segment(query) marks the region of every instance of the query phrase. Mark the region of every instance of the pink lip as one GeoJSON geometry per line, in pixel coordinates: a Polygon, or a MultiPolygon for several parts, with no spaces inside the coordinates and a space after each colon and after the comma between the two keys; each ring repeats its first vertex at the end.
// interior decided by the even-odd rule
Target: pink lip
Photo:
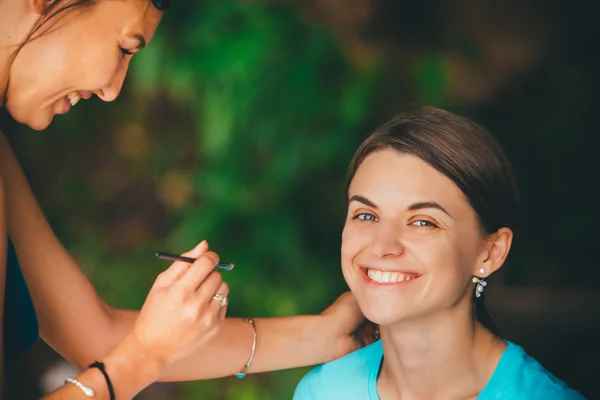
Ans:
{"type": "MultiPolygon", "coordinates": [[[[56,111],[56,114],[65,114],[70,110],[72,106],[68,98],[65,96],[62,100],[58,108],[58,111],[56,111]]],[[[93,94],[93,92],[89,91],[76,91],[76,92],[82,99],[86,100],[90,99],[93,94]]]]}
{"type": "Polygon", "coordinates": [[[86,100],[90,99],[93,93],[90,91],[77,91],[77,92],[81,97],[82,99],[86,100]]]}
{"type": "Polygon", "coordinates": [[[62,102],[60,103],[58,111],[55,113],[60,114],[65,114],[70,110],[71,106],[70,102],[69,101],[66,97],[63,97],[62,102]]]}
{"type": "Polygon", "coordinates": [[[358,267],[364,270],[365,274],[368,269],[373,269],[378,270],[384,272],[396,272],[406,274],[415,275],[418,277],[422,275],[421,273],[414,271],[403,270],[395,269],[383,268],[375,267],[364,265],[359,264],[358,267]]]}

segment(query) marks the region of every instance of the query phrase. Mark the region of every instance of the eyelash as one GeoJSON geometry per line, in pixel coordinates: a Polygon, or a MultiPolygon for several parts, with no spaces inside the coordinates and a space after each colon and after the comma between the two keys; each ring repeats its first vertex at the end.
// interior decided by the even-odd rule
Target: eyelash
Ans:
{"type": "MultiPolygon", "coordinates": [[[[358,214],[351,219],[356,220],[360,220],[364,222],[377,222],[378,220],[379,219],[372,214],[368,213],[361,213],[359,214],[358,214]],[[373,217],[373,219],[364,219],[366,218],[363,218],[368,216],[373,217]]],[[[416,226],[420,228],[439,228],[436,224],[428,220],[426,220],[420,219],[422,220],[417,220],[411,223],[411,225],[416,226]],[[417,223],[424,223],[421,225],[415,223],[417,223]]]]}
{"type": "Polygon", "coordinates": [[[122,58],[124,58],[128,55],[133,55],[133,53],[125,48],[119,47],[121,54],[122,58]]]}
{"type": "Polygon", "coordinates": [[[366,222],[374,222],[378,221],[378,218],[373,215],[374,214],[366,213],[360,213],[353,217],[354,220],[358,220],[356,219],[366,222]],[[360,217],[362,216],[370,216],[374,218],[374,220],[367,220],[360,217]]]}
{"type": "Polygon", "coordinates": [[[425,227],[430,228],[438,228],[438,226],[432,222],[427,220],[416,220],[418,221],[414,221],[411,225],[414,225],[418,227],[425,228],[425,227]],[[419,222],[422,222],[426,224],[424,225],[416,225],[414,224],[419,222]]]}

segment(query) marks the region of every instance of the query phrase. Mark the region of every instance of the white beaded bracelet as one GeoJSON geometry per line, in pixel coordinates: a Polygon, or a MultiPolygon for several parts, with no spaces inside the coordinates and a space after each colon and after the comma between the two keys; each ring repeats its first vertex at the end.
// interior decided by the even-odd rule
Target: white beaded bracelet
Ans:
{"type": "Polygon", "coordinates": [[[76,379],[72,378],[68,378],[66,379],[65,380],[65,384],[70,383],[77,387],[83,392],[86,397],[95,397],[95,393],[94,390],[84,385],[76,379]]]}
{"type": "Polygon", "coordinates": [[[257,334],[256,327],[254,322],[252,318],[247,318],[244,320],[248,322],[252,325],[253,331],[253,343],[252,345],[250,357],[248,361],[242,370],[238,373],[235,376],[240,379],[245,378],[246,374],[250,367],[254,357],[257,343],[257,334]]]}

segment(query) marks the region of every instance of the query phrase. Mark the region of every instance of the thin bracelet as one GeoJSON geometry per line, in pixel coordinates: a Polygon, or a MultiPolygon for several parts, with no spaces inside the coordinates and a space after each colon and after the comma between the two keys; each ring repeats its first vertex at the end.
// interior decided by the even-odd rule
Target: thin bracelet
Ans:
{"type": "Polygon", "coordinates": [[[252,325],[253,331],[253,342],[250,357],[248,361],[244,367],[240,372],[235,375],[237,378],[242,379],[246,376],[246,374],[250,367],[254,357],[257,343],[257,333],[255,324],[252,318],[247,318],[244,320],[248,322],[252,325]]]}
{"type": "Polygon", "coordinates": [[[78,388],[83,392],[86,397],[95,397],[95,393],[94,390],[84,385],[76,379],[72,378],[69,378],[65,379],[65,384],[68,383],[72,384],[78,388]]]}
{"type": "Polygon", "coordinates": [[[111,381],[105,369],[105,367],[103,363],[98,361],[93,362],[95,363],[90,364],[88,368],[98,368],[101,372],[105,379],[108,387],[109,395],[110,400],[116,400],[114,392],[111,381]]]}

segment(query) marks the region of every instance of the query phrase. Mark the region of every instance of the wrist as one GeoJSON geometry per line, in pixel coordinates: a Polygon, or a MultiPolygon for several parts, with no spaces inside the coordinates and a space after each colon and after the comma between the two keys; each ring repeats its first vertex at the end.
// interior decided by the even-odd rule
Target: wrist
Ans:
{"type": "Polygon", "coordinates": [[[300,333],[302,342],[306,344],[306,350],[313,354],[317,357],[316,363],[319,364],[327,362],[339,357],[339,351],[341,338],[337,329],[332,325],[334,321],[329,316],[320,314],[316,315],[303,316],[300,322],[298,332],[300,333]]]}
{"type": "Polygon", "coordinates": [[[157,358],[152,354],[142,345],[134,334],[129,334],[117,347],[102,360],[106,367],[106,371],[113,383],[118,398],[131,398],[140,391],[160,378],[165,368],[165,363],[157,358]]]}
{"type": "Polygon", "coordinates": [[[130,334],[106,356],[100,360],[104,368],[87,368],[77,379],[84,386],[91,389],[101,398],[110,398],[109,394],[108,381],[110,380],[116,399],[133,398],[141,391],[159,378],[164,368],[163,364],[149,354],[133,334],[130,334]],[[102,369],[106,372],[108,380],[102,372],[102,369]]]}

